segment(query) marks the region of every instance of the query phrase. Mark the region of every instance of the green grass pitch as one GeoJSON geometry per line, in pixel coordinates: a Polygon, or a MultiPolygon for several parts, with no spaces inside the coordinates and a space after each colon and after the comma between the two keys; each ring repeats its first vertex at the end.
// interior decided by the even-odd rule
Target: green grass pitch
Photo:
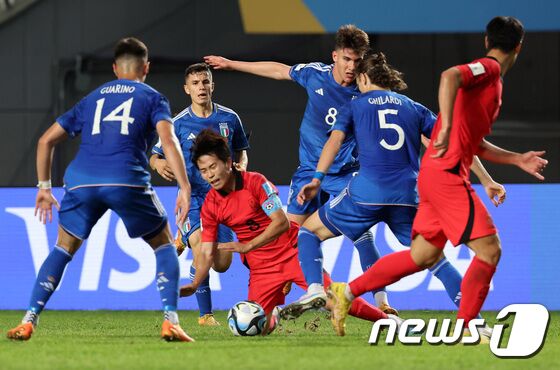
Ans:
{"type": "MultiPolygon", "coordinates": [[[[446,369],[560,369],[560,312],[552,312],[549,329],[543,349],[534,357],[527,359],[501,359],[494,356],[487,345],[470,346],[458,345],[451,346],[422,344],[421,346],[389,345],[383,344],[372,346],[367,343],[371,327],[370,323],[352,318],[347,321],[347,336],[337,338],[324,314],[308,313],[296,321],[284,322],[281,329],[266,337],[234,337],[225,324],[226,312],[220,311],[215,314],[223,325],[216,328],[203,328],[196,325],[196,312],[181,312],[181,323],[188,333],[196,339],[197,343],[169,343],[159,340],[161,313],[149,311],[47,311],[42,315],[40,325],[29,342],[12,342],[5,338],[6,331],[17,324],[22,316],[22,312],[0,310],[0,355],[0,369],[208,369],[375,369],[384,370],[427,369],[431,370],[446,369]]],[[[401,314],[406,318],[454,318],[452,312],[406,311],[401,314]]],[[[491,323],[495,313],[486,312],[483,316],[491,323]]]]}

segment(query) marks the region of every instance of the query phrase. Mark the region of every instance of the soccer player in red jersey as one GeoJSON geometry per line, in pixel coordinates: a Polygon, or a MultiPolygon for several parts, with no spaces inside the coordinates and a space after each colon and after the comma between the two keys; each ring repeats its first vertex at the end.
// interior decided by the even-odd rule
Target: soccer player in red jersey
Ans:
{"type": "Polygon", "coordinates": [[[362,275],[348,284],[332,283],[328,294],[334,306],[332,322],[337,332],[344,333],[344,323],[347,310],[353,298],[378,287],[391,284],[406,276],[422,270],[434,263],[449,239],[454,245],[465,244],[476,253],[464,277],[461,286],[462,298],[457,317],[464,320],[465,324],[477,316],[484,302],[501,253],[500,241],[491,217],[469,183],[469,171],[474,155],[498,163],[515,165],[539,179],[544,179],[541,173],[548,162],[542,158],[544,151],[537,152],[531,151],[523,154],[511,152],[495,146],[483,138],[490,133],[492,123],[496,120],[501,103],[502,77],[514,64],[521,48],[524,31],[520,21],[512,17],[496,17],[489,22],[486,29],[485,43],[487,55],[470,63],[450,68],[442,73],[438,95],[440,112],[432,134],[432,140],[422,160],[418,181],[420,201],[419,208],[413,224],[411,249],[383,257],[362,275]]]}
{"type": "MultiPolygon", "coordinates": [[[[211,189],[206,196],[201,213],[201,236],[202,242],[198,267],[192,283],[181,287],[181,296],[188,296],[195,292],[199,284],[205,279],[212,264],[214,254],[219,250],[238,252],[244,264],[250,271],[248,299],[258,302],[267,314],[269,324],[266,328],[272,330],[278,319],[272,314],[275,307],[284,303],[285,293],[283,289],[287,282],[292,282],[307,290],[304,276],[298,261],[297,239],[299,227],[295,222],[289,221],[284,211],[276,188],[262,174],[254,172],[241,172],[232,167],[231,153],[223,137],[211,130],[203,130],[197,137],[193,146],[191,158],[198,168],[203,179],[211,185],[211,189]],[[218,248],[217,233],[219,224],[229,227],[237,234],[239,242],[221,243],[218,248]]],[[[371,321],[389,317],[401,321],[395,316],[386,314],[362,299],[354,300],[349,314],[371,321]]],[[[330,284],[330,279],[325,272],[325,285],[330,284]]]]}

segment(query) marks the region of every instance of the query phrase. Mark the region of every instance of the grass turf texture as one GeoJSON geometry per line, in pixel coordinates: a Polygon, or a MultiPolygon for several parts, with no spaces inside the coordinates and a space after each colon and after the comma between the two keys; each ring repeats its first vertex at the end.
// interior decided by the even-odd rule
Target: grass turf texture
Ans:
{"type": "MultiPolygon", "coordinates": [[[[456,345],[452,346],[423,344],[419,346],[407,346],[400,344],[371,346],[367,343],[371,328],[371,323],[352,318],[347,321],[347,336],[336,337],[324,313],[308,313],[296,321],[283,322],[282,328],[267,337],[233,337],[226,325],[226,312],[220,311],[215,314],[223,326],[214,328],[200,327],[196,324],[197,312],[181,312],[181,323],[188,333],[196,339],[197,343],[169,343],[159,340],[161,313],[151,311],[47,311],[42,314],[40,325],[29,342],[14,342],[5,338],[6,331],[21,321],[22,312],[0,311],[0,369],[178,369],[353,369],[463,369],[560,369],[560,312],[552,312],[548,333],[543,349],[531,359],[501,359],[494,356],[487,345],[472,346],[456,345]]],[[[454,318],[454,313],[429,311],[404,311],[401,315],[406,318],[454,318]]],[[[487,312],[483,315],[492,324],[495,313],[487,312]]]]}

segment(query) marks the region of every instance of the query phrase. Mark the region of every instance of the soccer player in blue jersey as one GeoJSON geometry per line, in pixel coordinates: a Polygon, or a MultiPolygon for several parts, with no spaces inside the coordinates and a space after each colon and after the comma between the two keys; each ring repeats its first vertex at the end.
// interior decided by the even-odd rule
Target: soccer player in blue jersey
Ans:
{"type": "MultiPolygon", "coordinates": [[[[427,108],[392,90],[402,90],[407,87],[400,73],[389,65],[383,53],[375,53],[367,56],[358,66],[357,82],[362,94],[342,109],[322,152],[314,179],[302,188],[298,195],[298,202],[303,204],[317,196],[322,186],[322,178],[333,162],[348,135],[355,136],[359,150],[360,171],[351,180],[342,192],[307,219],[301,228],[298,238],[301,259],[301,251],[307,251],[312,255],[306,257],[314,263],[301,263],[309,288],[313,284],[323,289],[322,272],[322,257],[320,242],[342,234],[353,240],[379,222],[385,222],[403,246],[410,246],[412,225],[418,206],[417,182],[422,135],[429,138],[436,119],[435,115],[427,108]]],[[[451,299],[458,305],[460,300],[461,275],[445,258],[442,251],[438,262],[432,268],[432,273],[442,281],[451,299]]],[[[504,200],[505,191],[501,185],[494,182],[479,162],[472,170],[481,180],[489,196],[498,204],[504,200]]],[[[284,308],[291,314],[297,316],[309,308],[296,302],[284,308]]]]}
{"type": "MultiPolygon", "coordinates": [[[[355,67],[369,48],[369,39],[366,33],[353,25],[343,25],[337,32],[335,38],[335,47],[332,53],[333,64],[316,63],[300,64],[292,66],[275,62],[246,62],[229,60],[218,56],[205,56],[205,61],[216,69],[234,70],[280,80],[293,80],[306,89],[308,96],[307,106],[300,127],[300,139],[299,154],[300,164],[292,178],[287,209],[290,220],[302,225],[307,218],[328,201],[329,197],[341,192],[359,166],[355,156],[356,144],[352,135],[348,136],[342,144],[339,152],[324,179],[320,194],[311,201],[304,204],[298,204],[296,197],[302,186],[308,183],[312,180],[323,147],[327,139],[326,133],[337,122],[340,111],[343,106],[358,96],[359,91],[355,83],[355,67]]],[[[364,234],[352,240],[359,253],[361,266],[364,271],[379,258],[379,252],[375,246],[372,233],[367,229],[364,234]]],[[[374,292],[377,305],[387,313],[397,313],[388,304],[387,297],[384,289],[374,292]]],[[[304,302],[311,305],[324,298],[310,294],[299,298],[304,302]]]]}
{"type": "Polygon", "coordinates": [[[40,314],[59,283],[65,268],[90,233],[92,228],[109,208],[120,216],[131,238],[141,237],[154,249],[156,260],[156,278],[164,313],[161,335],[164,340],[193,341],[180,327],[177,312],[179,288],[179,264],[165,211],[150,184],[150,176],[146,169],[148,162],[146,152],[157,130],[170,167],[179,183],[180,190],[177,199],[178,222],[185,222],[190,203],[190,187],[178,141],[174,134],[168,101],[163,95],[144,83],[149,70],[148,49],[142,42],[134,38],[125,38],[118,42],[115,49],[113,69],[117,79],[101,85],[61,116],[40,138],[37,149],[38,194],[36,200],[36,212],[43,223],[52,221],[52,206],[59,208],[59,227],[56,245],[41,266],[32,293],[29,307],[20,325],[8,331],[8,339],[29,340],[36,326],[40,314]],[[54,147],[68,137],[75,137],[80,134],[82,138],[78,153],[65,172],[65,193],[60,206],[51,191],[51,166],[54,147]]]}
{"type": "MultiPolygon", "coordinates": [[[[206,195],[210,189],[210,185],[203,180],[198,170],[190,159],[191,155],[191,148],[198,134],[206,128],[212,129],[227,139],[237,170],[246,171],[248,159],[246,152],[249,146],[240,118],[233,110],[212,102],[212,96],[214,85],[212,74],[207,64],[203,63],[198,63],[186,67],[184,90],[191,100],[191,105],[178,114],[173,120],[175,134],[179,140],[186,164],[187,173],[191,184],[191,205],[186,221],[180,225],[175,243],[180,255],[187,245],[192,248],[193,260],[190,271],[190,279],[194,279],[198,257],[201,248],[200,211],[206,195]]],[[[219,325],[212,312],[212,306],[209,276],[198,286],[195,294],[199,308],[200,315],[198,321],[199,325],[206,326],[215,326],[219,325]]],[[[166,160],[159,142],[153,147],[149,165],[168,181],[174,180],[173,173],[166,160]]],[[[221,250],[214,258],[214,271],[225,272],[231,263],[232,254],[221,250]]],[[[218,242],[224,243],[233,241],[233,232],[228,228],[221,225],[218,229],[218,242]]]]}

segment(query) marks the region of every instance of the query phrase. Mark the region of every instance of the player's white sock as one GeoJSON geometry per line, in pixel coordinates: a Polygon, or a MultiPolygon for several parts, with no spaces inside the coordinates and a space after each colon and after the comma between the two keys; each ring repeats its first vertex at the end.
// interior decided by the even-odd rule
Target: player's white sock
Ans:
{"type": "Polygon", "coordinates": [[[39,319],[39,315],[33,311],[29,310],[28,310],[24,316],[23,320],[22,318],[22,323],[32,322],[33,327],[36,327],[38,323],[39,319]]]}
{"type": "Polygon", "coordinates": [[[164,311],[164,320],[168,320],[174,325],[180,324],[179,323],[179,319],[178,315],[176,311],[164,311]]]}
{"type": "Polygon", "coordinates": [[[346,298],[350,301],[353,301],[355,298],[351,291],[349,284],[347,284],[345,288],[345,290],[344,294],[346,298]]]}
{"type": "Polygon", "coordinates": [[[374,296],[376,305],[378,307],[383,304],[389,305],[388,302],[388,297],[386,291],[377,291],[374,296]]]}
{"type": "Polygon", "coordinates": [[[307,290],[307,294],[311,295],[313,294],[324,293],[324,288],[322,284],[317,283],[314,283],[310,284],[307,290]]]}

